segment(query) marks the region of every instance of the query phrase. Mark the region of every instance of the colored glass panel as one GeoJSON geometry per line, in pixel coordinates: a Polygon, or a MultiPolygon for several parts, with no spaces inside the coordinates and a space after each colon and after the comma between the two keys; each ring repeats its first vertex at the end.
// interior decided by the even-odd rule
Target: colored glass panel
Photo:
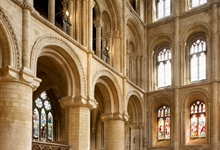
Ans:
{"type": "Polygon", "coordinates": [[[34,140],[37,140],[39,136],[39,114],[37,109],[35,107],[33,114],[33,136],[34,140]]]}
{"type": "Polygon", "coordinates": [[[165,140],[170,139],[170,108],[166,106],[164,106],[158,109],[158,127],[157,125],[158,129],[158,140],[165,140]]]}
{"type": "Polygon", "coordinates": [[[33,139],[39,141],[44,141],[42,142],[49,141],[53,141],[53,119],[52,108],[51,103],[49,97],[48,97],[46,92],[45,91],[40,94],[40,95],[35,101],[33,111],[33,139]]]}
{"type": "Polygon", "coordinates": [[[46,141],[46,114],[44,109],[42,109],[41,114],[41,141],[46,141]]]}
{"type": "Polygon", "coordinates": [[[50,111],[48,114],[48,140],[51,141],[52,141],[53,137],[53,117],[50,111]]]}
{"type": "Polygon", "coordinates": [[[190,131],[190,137],[193,138],[202,138],[206,136],[206,119],[205,114],[206,110],[205,103],[201,101],[198,101],[194,102],[191,106],[191,114],[190,131]]]}

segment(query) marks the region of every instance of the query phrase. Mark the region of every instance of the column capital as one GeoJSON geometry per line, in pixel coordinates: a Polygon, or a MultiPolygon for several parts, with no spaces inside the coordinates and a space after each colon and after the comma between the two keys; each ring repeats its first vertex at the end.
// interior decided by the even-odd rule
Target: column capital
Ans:
{"type": "Polygon", "coordinates": [[[84,97],[82,95],[78,95],[76,96],[69,96],[63,97],[59,99],[59,102],[62,108],[64,108],[64,109],[68,107],[88,107],[90,109],[94,109],[96,108],[98,103],[94,100],[89,97],[90,96],[84,97]]]}
{"type": "Polygon", "coordinates": [[[135,129],[140,129],[144,127],[144,123],[130,123],[128,124],[130,128],[135,129]]]}
{"type": "Polygon", "coordinates": [[[97,19],[93,22],[96,28],[99,27],[103,27],[104,23],[101,19],[97,19]]]}
{"type": "Polygon", "coordinates": [[[32,70],[28,69],[29,68],[23,67],[21,68],[20,71],[13,68],[14,67],[8,66],[4,68],[1,68],[0,71],[0,75],[3,81],[20,81],[25,83],[29,85],[34,89],[32,90],[36,90],[39,86],[41,81],[42,80],[36,77],[35,76],[32,70]]]}
{"type": "Polygon", "coordinates": [[[115,113],[105,113],[101,115],[101,119],[102,121],[113,120],[121,120],[125,122],[127,122],[129,119],[130,118],[128,114],[123,113],[119,112],[115,113]]]}

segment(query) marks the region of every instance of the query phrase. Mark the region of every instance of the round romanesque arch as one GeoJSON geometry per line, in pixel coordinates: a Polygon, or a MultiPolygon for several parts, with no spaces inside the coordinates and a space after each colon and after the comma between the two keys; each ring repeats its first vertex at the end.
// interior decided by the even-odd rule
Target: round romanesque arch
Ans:
{"type": "Polygon", "coordinates": [[[31,68],[34,72],[36,75],[37,73],[38,60],[45,59],[42,61],[46,61],[48,60],[44,57],[50,58],[53,63],[54,61],[54,65],[60,77],[60,82],[62,82],[62,86],[60,86],[64,89],[61,89],[62,92],[60,96],[67,96],[72,95],[70,96],[81,95],[86,95],[86,81],[84,71],[81,63],[78,56],[77,55],[74,51],[74,49],[69,46],[66,42],[59,38],[53,36],[47,35],[45,36],[39,37],[36,41],[33,47],[31,54],[31,68]]]}
{"type": "Polygon", "coordinates": [[[143,117],[144,119],[144,114],[142,113],[144,113],[143,109],[144,111],[144,106],[143,99],[140,94],[136,91],[134,90],[130,90],[132,91],[129,91],[126,97],[127,97],[126,100],[126,104],[125,109],[128,113],[129,117],[130,117],[129,122],[142,124],[144,122],[143,117]]]}
{"type": "MultiPolygon", "coordinates": [[[[119,113],[123,112],[123,107],[122,105],[123,103],[121,90],[119,84],[117,80],[112,74],[112,73],[106,70],[101,70],[97,71],[92,80],[92,91],[95,91],[96,86],[97,87],[100,89],[101,93],[103,96],[106,95],[103,98],[105,103],[109,103],[111,105],[108,105],[105,109],[105,113],[107,109],[108,111],[108,113],[119,113]]],[[[93,96],[94,98],[95,93],[92,94],[94,94],[93,96]]]]}
{"type": "Polygon", "coordinates": [[[199,100],[200,101],[204,102],[206,106],[206,132],[207,130],[206,137],[203,139],[198,139],[197,142],[205,144],[205,143],[209,142],[208,139],[208,138],[210,135],[210,125],[209,127],[210,121],[210,109],[211,97],[208,91],[205,89],[201,87],[202,88],[191,88],[183,92],[182,96],[180,98],[181,117],[181,123],[182,121],[181,128],[181,135],[183,138],[183,144],[193,144],[195,141],[189,138],[190,136],[190,115],[191,107],[192,103],[193,103],[199,100]]]}

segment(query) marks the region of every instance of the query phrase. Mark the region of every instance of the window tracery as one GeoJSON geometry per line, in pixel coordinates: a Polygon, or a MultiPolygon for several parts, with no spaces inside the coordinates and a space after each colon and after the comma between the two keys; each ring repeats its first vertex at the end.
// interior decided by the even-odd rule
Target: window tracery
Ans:
{"type": "Polygon", "coordinates": [[[207,3],[207,0],[190,0],[190,8],[194,8],[204,4],[207,3]]]}
{"type": "Polygon", "coordinates": [[[166,140],[170,139],[170,108],[164,105],[165,106],[160,107],[158,110],[158,117],[157,115],[158,121],[158,140],[166,140]]]}
{"type": "Polygon", "coordinates": [[[52,112],[51,103],[49,98],[47,95],[46,91],[45,91],[40,94],[40,96],[34,101],[33,116],[33,140],[40,141],[53,141],[53,116],[52,112]]]}
{"type": "Polygon", "coordinates": [[[157,19],[160,19],[165,17],[170,16],[171,10],[170,12],[171,8],[171,5],[170,7],[171,3],[170,0],[157,0],[157,5],[156,3],[157,8],[156,6],[157,10],[157,19]]]}
{"type": "Polygon", "coordinates": [[[206,106],[204,102],[197,100],[199,101],[194,102],[191,106],[190,111],[191,109],[190,118],[191,118],[190,125],[190,137],[193,138],[204,138],[206,135],[206,106]]]}
{"type": "Polygon", "coordinates": [[[206,42],[203,40],[197,39],[190,47],[190,80],[191,82],[199,80],[203,80],[206,79],[206,42]]]}
{"type": "Polygon", "coordinates": [[[167,48],[163,48],[165,49],[161,50],[157,56],[157,74],[158,80],[157,78],[158,87],[162,87],[171,85],[171,51],[167,48]]]}

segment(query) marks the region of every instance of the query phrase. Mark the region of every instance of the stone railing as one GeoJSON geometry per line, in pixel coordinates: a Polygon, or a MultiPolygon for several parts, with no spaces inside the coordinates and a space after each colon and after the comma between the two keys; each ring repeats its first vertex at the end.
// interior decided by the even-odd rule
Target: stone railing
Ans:
{"type": "Polygon", "coordinates": [[[60,144],[56,143],[42,142],[36,141],[32,141],[32,150],[69,150],[70,148],[70,146],[68,145],[60,144]]]}

